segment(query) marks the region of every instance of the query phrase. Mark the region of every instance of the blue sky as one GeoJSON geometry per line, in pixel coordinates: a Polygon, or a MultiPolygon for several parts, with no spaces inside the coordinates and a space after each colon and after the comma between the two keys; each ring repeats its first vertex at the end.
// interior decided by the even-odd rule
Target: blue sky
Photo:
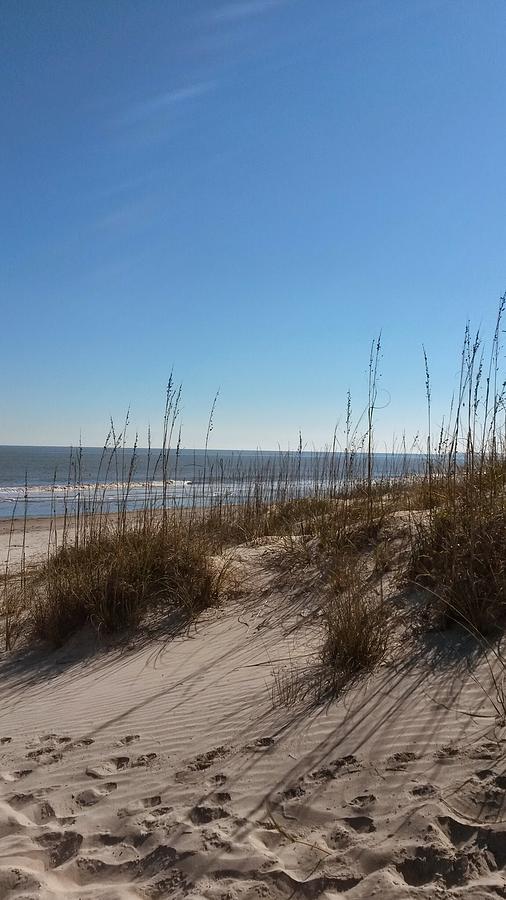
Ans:
{"type": "Polygon", "coordinates": [[[364,403],[370,340],[383,329],[378,443],[416,431],[425,422],[422,342],[431,360],[436,418],[444,410],[455,383],[462,332],[467,317],[488,328],[506,283],[506,77],[505,0],[251,0],[1,0],[0,64],[3,135],[0,151],[2,325],[0,443],[57,444],[101,444],[110,414],[119,419],[130,404],[133,425],[143,431],[150,421],[156,438],[165,382],[171,367],[184,386],[183,423],[185,446],[202,446],[212,395],[221,388],[212,438],[216,448],[296,446],[300,428],[306,441],[322,446],[342,416],[350,388],[357,413],[364,403]]]}

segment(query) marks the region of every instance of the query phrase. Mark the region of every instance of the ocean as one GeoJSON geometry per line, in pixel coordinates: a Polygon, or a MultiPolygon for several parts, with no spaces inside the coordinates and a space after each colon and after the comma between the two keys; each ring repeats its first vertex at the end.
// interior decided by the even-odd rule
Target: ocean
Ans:
{"type": "MultiPolygon", "coordinates": [[[[0,518],[25,515],[29,517],[72,514],[79,502],[85,509],[98,500],[105,511],[114,511],[122,503],[129,509],[141,508],[147,504],[161,505],[165,489],[165,502],[169,504],[207,504],[218,496],[225,502],[240,502],[241,498],[257,489],[265,499],[305,494],[339,484],[346,477],[357,478],[365,473],[367,458],[363,453],[349,454],[325,451],[244,451],[188,449],[171,450],[165,460],[165,473],[160,449],[124,448],[113,454],[100,448],[83,448],[79,452],[65,447],[4,446],[0,446],[0,518]],[[130,485],[125,501],[125,485],[130,485]]],[[[423,472],[426,458],[418,454],[376,453],[373,458],[373,479],[423,472]]]]}

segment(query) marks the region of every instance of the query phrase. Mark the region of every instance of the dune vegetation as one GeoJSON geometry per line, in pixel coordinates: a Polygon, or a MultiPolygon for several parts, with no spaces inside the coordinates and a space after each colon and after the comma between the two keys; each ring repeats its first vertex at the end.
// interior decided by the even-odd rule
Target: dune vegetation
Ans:
{"type": "MultiPolygon", "coordinates": [[[[138,634],[156,619],[162,629],[167,616],[178,615],[182,622],[194,621],[204,609],[237,597],[242,585],[232,576],[233,547],[250,542],[272,541],[277,565],[295,580],[314,576],[321,605],[321,635],[318,672],[319,689],[331,690],[387,659],[401,630],[462,628],[478,641],[491,640],[506,623],[506,480],[504,380],[502,376],[500,339],[506,297],[502,297],[490,348],[486,349],[480,335],[465,329],[458,388],[445,423],[433,432],[429,363],[426,355],[427,438],[376,465],[375,432],[381,341],[371,344],[367,408],[355,423],[348,397],[344,444],[337,441],[321,452],[304,453],[301,439],[298,452],[277,455],[276,462],[230,471],[221,467],[208,449],[214,414],[212,409],[205,442],[205,463],[201,481],[193,486],[190,502],[174,503],[169,490],[182,444],[179,426],[180,389],[170,379],[165,402],[162,449],[152,451],[156,476],[147,474],[142,509],[131,510],[129,500],[136,469],[136,441],[126,464],[127,424],[119,433],[112,426],[104,446],[100,471],[93,491],[79,491],[77,506],[60,520],[54,514],[48,524],[49,542],[45,561],[35,564],[23,555],[21,566],[5,565],[1,604],[5,650],[39,641],[56,647],[85,626],[102,635],[138,634]],[[113,512],[105,506],[103,481],[114,471],[118,496],[113,512]],[[416,593],[416,605],[393,601],[405,592],[416,593]]],[[[69,486],[75,493],[81,484],[80,449],[71,456],[69,486]]],[[[20,524],[13,517],[11,535],[20,524]]]]}

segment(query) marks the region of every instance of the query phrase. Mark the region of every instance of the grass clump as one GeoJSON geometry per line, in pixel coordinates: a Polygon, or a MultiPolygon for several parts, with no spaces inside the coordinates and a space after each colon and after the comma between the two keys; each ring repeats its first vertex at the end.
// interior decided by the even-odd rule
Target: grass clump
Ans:
{"type": "Polygon", "coordinates": [[[346,682],[363,672],[371,671],[385,658],[394,628],[392,604],[384,598],[381,582],[375,586],[371,580],[366,562],[355,557],[337,573],[330,586],[330,596],[323,610],[323,619],[325,635],[321,649],[320,659],[323,670],[328,673],[329,683],[334,691],[339,690],[346,682]]]}
{"type": "MultiPolygon", "coordinates": [[[[436,624],[445,627],[456,621],[475,634],[481,635],[506,626],[506,499],[505,432],[502,420],[506,406],[506,382],[500,378],[502,319],[506,305],[506,294],[499,306],[489,363],[485,367],[479,332],[473,340],[467,325],[463,345],[458,395],[453,406],[453,419],[445,437],[441,436],[436,454],[428,454],[425,489],[432,501],[427,504],[427,515],[419,521],[413,540],[408,575],[414,582],[427,588],[429,609],[435,614],[436,624]]],[[[425,356],[430,447],[431,396],[428,364],[425,356]]]]}
{"type": "Polygon", "coordinates": [[[391,621],[391,613],[386,602],[380,597],[369,597],[361,590],[348,589],[338,594],[328,605],[324,614],[326,637],[322,651],[322,661],[325,667],[331,674],[331,680],[336,685],[342,684],[358,673],[371,670],[385,658],[389,641],[391,621]]]}
{"type": "Polygon", "coordinates": [[[438,509],[420,525],[413,544],[408,576],[416,583],[427,589],[428,604],[438,626],[445,628],[457,622],[480,634],[486,634],[506,624],[506,514],[501,504],[494,503],[491,497],[471,499],[467,490],[455,505],[438,509]]]}
{"type": "Polygon", "coordinates": [[[36,574],[30,586],[31,598],[30,607],[35,635],[53,645],[60,645],[86,624],[101,633],[114,633],[137,627],[149,611],[176,612],[186,619],[190,619],[217,602],[222,588],[223,572],[214,565],[205,544],[181,529],[166,529],[161,522],[153,521],[140,527],[107,527],[84,535],[79,543],[61,548],[47,559],[46,563],[36,574]]]}

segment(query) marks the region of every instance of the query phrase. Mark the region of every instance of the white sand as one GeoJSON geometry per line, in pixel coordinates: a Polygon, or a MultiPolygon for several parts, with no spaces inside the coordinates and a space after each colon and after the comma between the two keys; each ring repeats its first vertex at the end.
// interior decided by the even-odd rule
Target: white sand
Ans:
{"type": "Polygon", "coordinates": [[[473,719],[455,708],[491,711],[478,685],[457,666],[417,664],[387,667],[327,707],[286,709],[272,704],[273,669],[304,652],[314,636],[310,597],[275,585],[268,566],[268,548],[239,548],[250,595],[221,610],[207,613],[189,634],[97,654],[83,662],[75,645],[39,659],[2,660],[0,673],[0,898],[212,898],[311,898],[356,900],[459,897],[477,899],[506,897],[506,827],[503,823],[506,771],[501,744],[491,739],[491,719],[473,719]]]}
{"type": "MultiPolygon", "coordinates": [[[[0,571],[5,572],[6,563],[13,567],[19,564],[24,552],[26,560],[35,561],[47,555],[49,534],[49,521],[45,518],[27,519],[25,530],[22,519],[18,519],[13,522],[9,519],[0,519],[0,571]]],[[[62,520],[55,520],[60,533],[62,528],[62,520]]]]}

